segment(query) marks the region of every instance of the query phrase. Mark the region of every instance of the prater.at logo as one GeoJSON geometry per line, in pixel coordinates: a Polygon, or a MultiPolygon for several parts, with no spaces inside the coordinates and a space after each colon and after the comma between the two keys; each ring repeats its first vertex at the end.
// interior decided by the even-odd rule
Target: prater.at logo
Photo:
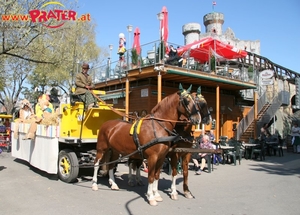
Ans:
{"type": "Polygon", "coordinates": [[[34,23],[38,22],[45,26],[49,28],[58,28],[64,25],[66,21],[90,21],[90,14],[84,14],[77,18],[77,12],[73,10],[69,10],[65,9],[65,7],[62,3],[54,1],[53,1],[45,3],[41,7],[41,9],[37,9],[31,10],[30,9],[29,14],[25,15],[18,14],[10,15],[2,15],[2,21],[30,21],[30,20],[34,23]],[[61,8],[63,9],[50,9],[46,10],[48,5],[49,6],[57,6],[61,8]]]}

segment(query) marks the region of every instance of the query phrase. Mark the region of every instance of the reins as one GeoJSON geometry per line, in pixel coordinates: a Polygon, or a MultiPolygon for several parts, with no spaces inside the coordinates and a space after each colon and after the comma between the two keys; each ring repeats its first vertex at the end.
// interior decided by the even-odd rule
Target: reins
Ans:
{"type": "MultiPolygon", "coordinates": [[[[90,91],[95,97],[96,98],[102,103],[108,106],[112,111],[121,116],[124,117],[134,120],[138,119],[136,118],[138,117],[131,116],[133,115],[126,114],[114,108],[109,105],[107,105],[107,103],[98,96],[91,90],[90,91]]],[[[175,123],[181,123],[182,121],[175,120],[171,120],[157,117],[150,115],[146,115],[148,116],[143,117],[143,120],[151,120],[153,119],[159,121],[175,123]]],[[[190,122],[190,121],[186,121],[187,124],[192,122],[190,122]]],[[[194,101],[193,98],[192,100],[194,101]]]]}

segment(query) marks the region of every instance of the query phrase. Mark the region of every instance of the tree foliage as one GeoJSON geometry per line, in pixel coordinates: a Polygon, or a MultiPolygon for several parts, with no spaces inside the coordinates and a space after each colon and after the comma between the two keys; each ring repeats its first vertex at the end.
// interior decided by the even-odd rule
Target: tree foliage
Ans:
{"type": "MultiPolygon", "coordinates": [[[[22,94],[33,101],[37,98],[37,89],[44,92],[46,88],[57,86],[66,92],[71,88],[73,80],[78,67],[78,62],[87,62],[91,64],[96,64],[99,60],[101,49],[96,45],[95,36],[95,24],[91,21],[65,21],[64,25],[58,28],[49,28],[39,22],[25,21],[9,21],[1,19],[0,22],[0,73],[1,77],[6,77],[0,79],[0,101],[10,113],[14,104],[20,99],[22,94]]],[[[28,14],[28,10],[39,9],[48,1],[44,0],[5,0],[0,2],[0,15],[9,15],[28,14]]],[[[71,3],[66,0],[59,1],[68,9],[76,8],[76,1],[71,3]]],[[[55,8],[57,4],[43,9],[48,10],[55,8]]],[[[49,20],[50,24],[55,24],[56,20],[49,20]]]]}

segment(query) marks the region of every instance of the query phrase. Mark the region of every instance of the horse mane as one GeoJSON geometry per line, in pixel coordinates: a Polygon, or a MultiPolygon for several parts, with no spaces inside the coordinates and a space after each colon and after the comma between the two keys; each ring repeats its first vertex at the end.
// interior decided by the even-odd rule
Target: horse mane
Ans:
{"type": "Polygon", "coordinates": [[[167,107],[167,109],[170,109],[174,107],[174,101],[176,101],[174,97],[178,96],[178,92],[174,93],[168,96],[161,100],[161,102],[157,103],[152,109],[150,112],[153,114],[160,110],[161,107],[167,107]]]}

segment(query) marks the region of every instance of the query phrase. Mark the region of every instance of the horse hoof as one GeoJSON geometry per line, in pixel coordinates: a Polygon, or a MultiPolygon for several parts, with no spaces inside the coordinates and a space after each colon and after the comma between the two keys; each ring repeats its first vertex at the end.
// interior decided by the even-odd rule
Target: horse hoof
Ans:
{"type": "Polygon", "coordinates": [[[194,198],[192,194],[189,192],[188,192],[184,194],[187,199],[193,199],[194,198]]]}
{"type": "Polygon", "coordinates": [[[155,199],[156,202],[162,202],[163,200],[161,196],[156,196],[155,199]]]}
{"type": "Polygon", "coordinates": [[[178,194],[171,194],[171,199],[174,200],[178,200],[178,194]]]}
{"type": "Polygon", "coordinates": [[[111,190],[119,190],[119,187],[116,185],[112,185],[111,188],[111,190]]]}
{"type": "Polygon", "coordinates": [[[98,186],[96,185],[92,185],[92,189],[93,191],[97,191],[98,190],[98,186]]]}
{"type": "Polygon", "coordinates": [[[158,204],[156,200],[149,200],[149,204],[152,206],[157,206],[158,204]]]}

